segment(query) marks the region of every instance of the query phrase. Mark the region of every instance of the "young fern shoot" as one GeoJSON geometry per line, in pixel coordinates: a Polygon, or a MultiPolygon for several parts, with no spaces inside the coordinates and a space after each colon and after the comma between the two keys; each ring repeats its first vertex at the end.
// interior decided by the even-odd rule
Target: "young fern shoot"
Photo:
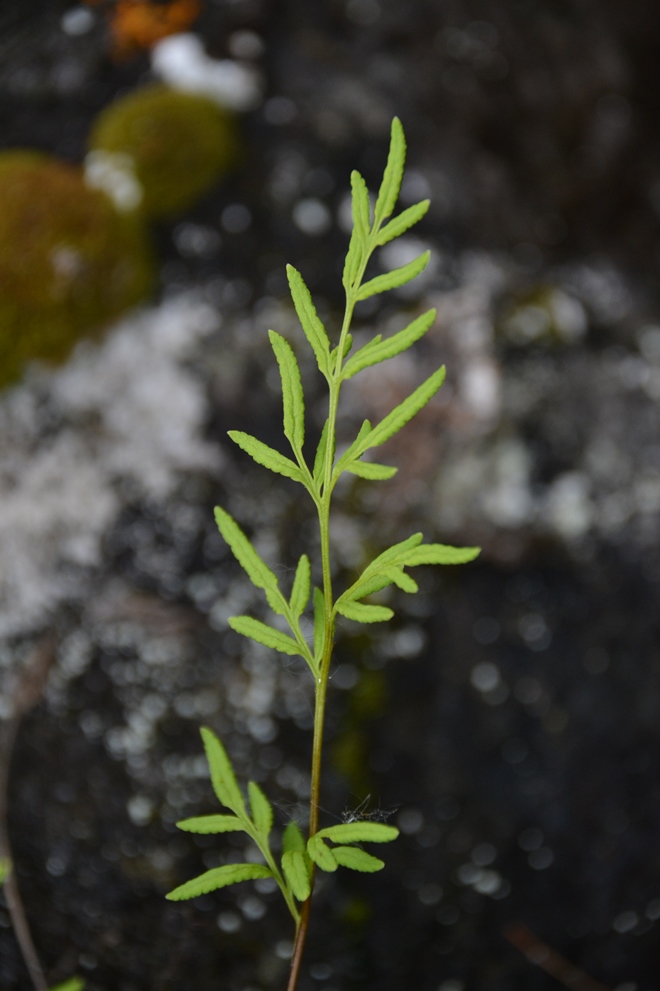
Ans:
{"type": "Polygon", "coordinates": [[[353,354],[350,327],[357,302],[407,283],[423,271],[429,259],[428,251],[400,268],[364,281],[366,269],[374,251],[404,233],[427,213],[428,199],[392,217],[403,177],[406,146],[402,126],[396,117],[392,124],[390,149],[382,182],[373,211],[364,179],[356,170],[351,175],[353,227],[343,273],[346,305],[338,343],[333,348],[301,274],[291,266],[286,267],[294,307],[328,389],[328,415],[311,467],[304,458],[305,405],[299,365],[290,344],[275,331],[268,332],[282,381],[284,431],[293,455],[288,458],[245,432],[229,431],[230,438],[259,464],[299,483],[308,491],[319,518],[321,586],[312,589],[312,569],[307,554],[300,557],[289,598],[281,590],[277,576],[259,555],[233,518],[219,506],[214,512],[218,528],[253,584],[264,592],[270,608],[286,621],[290,634],[249,616],[232,617],[228,622],[235,631],[281,653],[303,657],[316,684],[311,771],[311,795],[307,839],[295,823],[288,823],[282,837],[282,852],[279,863],[269,844],[273,818],[270,802],[255,782],[248,782],[248,808],[223,745],[209,728],[201,729],[217,800],[233,814],[207,815],[179,822],[180,829],[199,833],[246,832],[260,850],[265,863],[231,864],[215,868],[173,890],[167,897],[172,900],[187,899],[246,879],[274,877],[294,920],[296,932],[288,989],[295,990],[306,936],[316,869],[333,873],[339,866],[367,873],[381,870],[384,862],[361,848],[360,844],[390,842],[399,834],[395,827],[365,819],[320,829],[318,819],[325,706],[337,616],[364,623],[387,621],[394,615],[390,608],[367,601],[372,594],[392,585],[411,594],[419,588],[405,568],[431,564],[455,565],[474,560],[480,549],[424,542],[419,532],[379,554],[350,586],[335,598],[331,569],[330,505],[334,488],[344,471],[369,480],[387,480],[398,469],[363,459],[366,453],[386,442],[428,403],[444,382],[445,368],[436,369],[417,389],[374,426],[366,419],[352,443],[338,459],[336,455],[336,427],[341,385],[366,368],[382,362],[408,349],[430,329],[436,317],[432,309],[386,340],[379,334],[353,354]],[[307,642],[300,623],[312,596],[314,629],[312,645],[307,642]]]}

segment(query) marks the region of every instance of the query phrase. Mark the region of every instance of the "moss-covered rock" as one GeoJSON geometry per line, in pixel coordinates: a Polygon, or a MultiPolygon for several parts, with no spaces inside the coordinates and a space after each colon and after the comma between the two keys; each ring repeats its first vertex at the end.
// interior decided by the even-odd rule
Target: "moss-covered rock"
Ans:
{"type": "Polygon", "coordinates": [[[230,169],[237,159],[238,137],[235,122],[231,115],[207,97],[173,90],[161,85],[149,85],[122,97],[106,108],[98,117],[91,132],[89,146],[91,151],[131,157],[135,176],[142,189],[141,210],[150,217],[168,217],[186,209],[230,169]]]}
{"type": "Polygon", "coordinates": [[[144,298],[152,287],[153,269],[148,239],[139,217],[119,215],[104,194],[88,189],[78,168],[37,152],[15,150],[0,154],[0,387],[18,378],[26,362],[33,359],[56,361],[63,359],[78,337],[115,317],[144,298]]]}

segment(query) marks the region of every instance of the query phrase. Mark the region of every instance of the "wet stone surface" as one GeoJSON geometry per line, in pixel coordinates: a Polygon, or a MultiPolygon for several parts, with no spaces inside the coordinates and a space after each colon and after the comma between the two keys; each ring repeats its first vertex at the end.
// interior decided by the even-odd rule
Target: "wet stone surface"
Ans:
{"type": "MultiPolygon", "coordinates": [[[[218,501],[237,517],[285,581],[316,533],[296,486],[269,476],[228,444],[226,429],[243,429],[278,447],[281,398],[265,331],[283,332],[300,354],[312,441],[324,421],[319,385],[286,294],[285,261],[300,267],[332,332],[340,321],[339,262],[346,247],[346,191],[351,167],[362,168],[372,188],[381,173],[391,115],[402,116],[411,152],[403,203],[432,196],[430,217],[382,263],[395,266],[428,245],[435,259],[423,281],[356,314],[356,336],[394,331],[432,305],[439,320],[415,351],[349,383],[342,429],[348,438],[366,415],[378,419],[440,363],[447,362],[448,381],[432,405],[385,452],[400,474],[380,487],[359,481],[341,488],[333,524],[337,581],[345,580],[369,553],[420,528],[428,539],[484,545],[478,563],[423,576],[418,597],[393,596],[398,618],[387,628],[341,628],[328,716],[323,822],[376,809],[402,830],[379,876],[333,875],[319,886],[300,991],[548,991],[558,983],[504,938],[518,923],[613,991],[658,991],[660,694],[658,671],[660,310],[657,292],[658,206],[656,13],[640,2],[627,6],[625,25],[615,5],[445,4],[374,2],[269,5],[208,3],[196,28],[213,58],[244,58],[263,75],[263,102],[241,118],[246,153],[240,169],[188,213],[155,230],[162,283],[158,300],[95,343],[85,343],[61,370],[32,369],[23,383],[0,396],[0,715],[6,727],[32,651],[54,633],[55,657],[43,701],[21,721],[10,768],[9,820],[17,874],[39,952],[54,983],[78,971],[91,989],[264,991],[284,987],[292,932],[284,908],[266,882],[250,883],[179,905],[164,901],[165,892],[201,870],[251,856],[239,834],[196,838],[175,829],[178,818],[216,811],[197,730],[210,724],[224,739],[240,776],[258,781],[275,803],[277,825],[307,814],[312,685],[302,667],[245,642],[226,626],[237,611],[265,617],[265,608],[213,528],[212,507],[218,501]]],[[[65,3],[0,10],[3,141],[82,161],[91,120],[115,94],[151,78],[147,55],[113,64],[101,10],[80,34],[65,3]]],[[[4,908],[0,906],[0,984],[9,991],[30,988],[4,908]]]]}

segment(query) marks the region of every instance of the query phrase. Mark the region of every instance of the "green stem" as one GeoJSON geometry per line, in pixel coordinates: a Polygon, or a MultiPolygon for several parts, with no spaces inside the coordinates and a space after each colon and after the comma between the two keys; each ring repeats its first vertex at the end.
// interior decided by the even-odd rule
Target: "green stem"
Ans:
{"type": "MultiPolygon", "coordinates": [[[[372,249],[365,252],[352,290],[346,292],[346,303],[334,369],[329,380],[329,402],[328,429],[322,490],[315,501],[318,513],[322,563],[325,626],[323,652],[315,685],[315,706],[310,795],[309,838],[318,831],[318,820],[326,695],[333,650],[334,630],[334,609],[330,555],[330,508],[333,486],[333,474],[337,416],[342,377],[342,368],[345,345],[353,315],[358,287],[361,283],[372,249]]],[[[287,991],[296,991],[309,922],[315,875],[315,866],[312,862],[311,891],[310,896],[303,904],[299,921],[297,926],[287,991]]],[[[377,232],[376,225],[372,233],[372,238],[377,232]]]]}
{"type": "MultiPolygon", "coordinates": [[[[333,648],[334,628],[334,609],[331,572],[329,523],[337,413],[341,380],[342,356],[355,302],[348,297],[337,353],[337,359],[330,383],[328,431],[324,471],[323,492],[317,503],[321,548],[324,602],[324,647],[315,687],[315,706],[310,796],[309,837],[313,836],[318,830],[318,820],[326,694],[333,648]]],[[[297,929],[287,991],[295,991],[297,984],[308,927],[316,866],[312,863],[311,894],[303,905],[297,929]]]]}
{"type": "MultiPolygon", "coordinates": [[[[318,820],[325,707],[328,679],[333,647],[332,610],[328,613],[326,598],[326,619],[324,651],[316,688],[310,802],[309,836],[314,835],[318,830],[318,820]]],[[[287,991],[295,991],[297,984],[308,928],[315,874],[315,866],[312,862],[311,891],[309,898],[303,903],[299,922],[297,926],[287,991]]]]}
{"type": "Polygon", "coordinates": [[[288,907],[298,928],[300,924],[300,915],[294,899],[279,869],[268,844],[262,844],[258,835],[250,831],[250,834],[264,856],[268,866],[271,870],[276,881],[284,897],[288,907]]]}

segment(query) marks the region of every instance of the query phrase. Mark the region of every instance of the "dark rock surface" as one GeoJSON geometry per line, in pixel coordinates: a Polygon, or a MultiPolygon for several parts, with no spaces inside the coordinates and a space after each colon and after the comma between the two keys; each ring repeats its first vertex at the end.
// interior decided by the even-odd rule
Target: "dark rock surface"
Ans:
{"type": "MultiPolygon", "coordinates": [[[[329,715],[324,810],[328,823],[369,796],[403,831],[381,876],[332,876],[319,893],[300,991],[550,991],[558,982],[505,941],[506,928],[518,923],[613,991],[658,989],[660,698],[658,665],[660,316],[657,289],[660,165],[658,146],[658,11],[644,2],[511,2],[209,2],[197,26],[211,56],[228,58],[240,30],[263,39],[264,103],[241,119],[246,149],[242,170],[181,219],[158,229],[164,309],[144,318],[164,327],[178,304],[207,322],[186,350],[167,335],[149,403],[138,390],[148,371],[128,371],[144,325],[130,319],[116,350],[83,352],[58,374],[36,373],[1,403],[3,505],[35,506],[13,528],[42,526],[36,567],[29,538],[9,544],[0,520],[0,546],[15,581],[11,600],[1,577],[3,719],[11,713],[11,681],[47,631],[57,632],[57,659],[45,699],[21,724],[10,771],[10,825],[18,875],[37,946],[54,982],[78,970],[91,988],[255,991],[284,987],[291,928],[269,885],[245,885],[180,907],[162,899],[172,885],[241,853],[230,837],[194,840],[174,828],[177,818],[214,809],[196,726],[207,721],[224,737],[241,775],[262,781],[284,822],[304,808],[307,795],[311,688],[304,672],[241,642],[226,626],[227,615],[262,608],[212,528],[212,505],[220,501],[254,534],[265,556],[289,568],[314,534],[303,500],[228,448],[226,429],[245,429],[277,445],[280,403],[265,332],[271,326],[303,345],[285,294],[284,262],[299,266],[334,328],[341,305],[338,271],[347,240],[341,218],[351,167],[360,167],[373,189],[381,174],[392,114],[403,119],[410,151],[405,201],[431,195],[434,206],[414,237],[433,247],[436,265],[419,290],[358,314],[360,329],[398,329],[410,314],[436,304],[440,320],[413,358],[347,392],[346,432],[365,415],[381,415],[433,365],[448,361],[448,383],[436,402],[388,452],[402,470],[393,483],[344,489],[335,523],[338,574],[346,574],[367,551],[422,527],[429,539],[484,545],[475,565],[423,576],[420,596],[396,598],[398,620],[369,637],[343,633],[329,715]],[[74,527],[26,470],[55,449],[72,481],[87,467],[104,513],[92,517],[82,488],[78,515],[87,550],[69,548],[74,527]],[[42,572],[37,606],[20,583],[24,559],[42,572]],[[155,443],[150,432],[170,400],[173,421],[155,443]],[[141,423],[139,437],[113,417],[119,405],[141,423]],[[186,431],[170,444],[179,410],[186,431]]],[[[118,92],[150,78],[147,56],[114,65],[100,10],[89,33],[73,37],[60,28],[67,3],[1,4],[0,134],[7,147],[31,146],[80,162],[93,116],[118,92]]],[[[9,991],[30,987],[4,911],[0,910],[0,984],[9,991]]],[[[303,360],[311,433],[322,421],[317,381],[303,360]]]]}

